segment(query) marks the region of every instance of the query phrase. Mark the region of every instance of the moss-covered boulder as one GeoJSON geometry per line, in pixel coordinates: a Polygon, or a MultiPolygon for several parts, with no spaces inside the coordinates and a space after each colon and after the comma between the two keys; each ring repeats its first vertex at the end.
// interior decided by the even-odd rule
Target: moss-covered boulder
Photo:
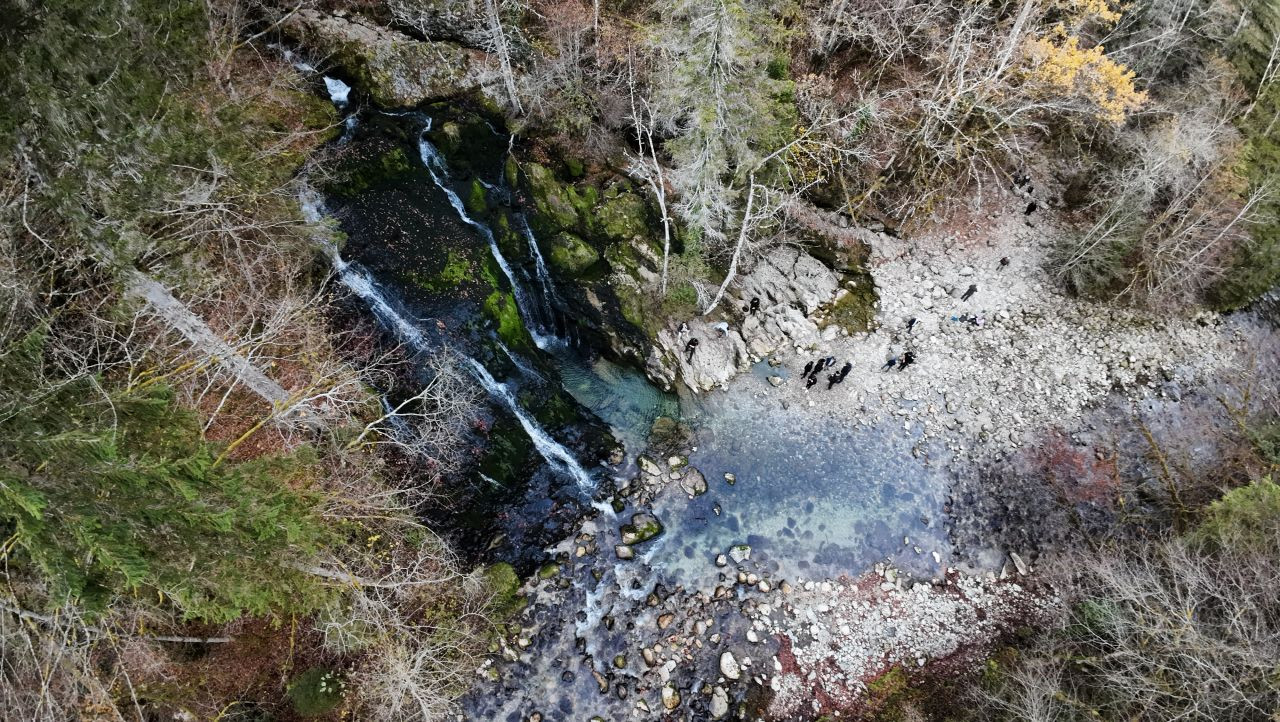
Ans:
{"type": "Polygon", "coordinates": [[[600,235],[612,242],[623,242],[649,239],[652,234],[648,221],[648,206],[644,199],[635,192],[622,192],[610,197],[606,197],[594,212],[594,223],[600,235]]]}
{"type": "Polygon", "coordinates": [[[560,182],[549,168],[535,163],[529,163],[524,166],[525,174],[538,215],[538,219],[559,230],[572,230],[579,228],[580,220],[578,207],[582,204],[578,194],[570,187],[560,182]]]}
{"type": "Polygon", "coordinates": [[[623,544],[632,545],[643,543],[657,537],[663,532],[664,528],[657,518],[651,514],[642,512],[633,515],[629,524],[624,525],[621,529],[621,536],[623,544]]]}
{"type": "Polygon", "coordinates": [[[488,589],[491,595],[491,607],[495,619],[504,620],[522,609],[526,603],[526,599],[519,594],[520,580],[513,567],[507,563],[496,563],[484,569],[484,578],[488,589]]]}
{"type": "Polygon", "coordinates": [[[562,232],[557,234],[551,239],[548,257],[550,264],[563,275],[574,276],[581,274],[601,259],[598,251],[579,237],[571,233],[562,232]]]}
{"type": "Polygon", "coordinates": [[[433,100],[456,96],[478,87],[480,63],[474,53],[449,42],[421,41],[399,32],[354,18],[339,17],[311,9],[302,9],[290,15],[281,26],[286,34],[341,67],[380,106],[391,108],[408,108],[433,100]]]}
{"type": "Polygon", "coordinates": [[[532,341],[520,315],[518,307],[513,295],[507,292],[495,291],[486,298],[483,305],[486,315],[496,323],[498,337],[511,348],[520,349],[531,349],[532,341]]]}

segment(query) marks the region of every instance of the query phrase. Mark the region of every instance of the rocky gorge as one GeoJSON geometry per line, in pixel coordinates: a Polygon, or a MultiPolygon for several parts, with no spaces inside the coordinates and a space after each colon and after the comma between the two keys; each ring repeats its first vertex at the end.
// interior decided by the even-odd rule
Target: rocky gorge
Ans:
{"type": "MultiPolygon", "coordinates": [[[[480,360],[547,436],[560,440],[593,479],[585,489],[531,444],[514,408],[494,411],[472,489],[501,489],[462,494],[472,554],[520,569],[526,606],[505,622],[500,640],[456,711],[458,719],[811,719],[857,715],[883,704],[907,681],[946,676],[980,661],[1003,639],[1057,612],[1055,591],[1036,578],[1037,555],[1069,535],[1026,508],[1042,500],[985,483],[998,470],[1032,465],[1035,450],[1055,434],[1084,456],[1106,457],[1134,409],[1158,403],[1175,419],[1207,414],[1205,400],[1223,391],[1233,370],[1248,366],[1275,388],[1277,357],[1252,351],[1275,346],[1275,320],[1265,309],[1173,319],[1099,306],[1068,296],[1044,270],[1044,253],[1060,230],[1049,221],[1028,223],[1012,190],[974,200],[962,218],[903,244],[900,238],[810,205],[793,209],[801,230],[741,273],[721,310],[709,316],[655,305],[641,291],[660,271],[659,212],[645,192],[614,164],[590,158],[551,157],[479,101],[473,90],[501,82],[472,38],[478,26],[466,18],[360,19],[305,10],[283,20],[282,31],[356,88],[349,112],[360,130],[344,138],[324,193],[347,239],[342,256],[366,269],[437,345],[457,347],[480,360]],[[805,387],[801,368],[828,355],[855,369],[844,383],[805,387]]],[[[1072,502],[1114,512],[1084,490],[1072,502]]],[[[1186,431],[1172,422],[1156,435],[1173,436],[1186,431]]]]}

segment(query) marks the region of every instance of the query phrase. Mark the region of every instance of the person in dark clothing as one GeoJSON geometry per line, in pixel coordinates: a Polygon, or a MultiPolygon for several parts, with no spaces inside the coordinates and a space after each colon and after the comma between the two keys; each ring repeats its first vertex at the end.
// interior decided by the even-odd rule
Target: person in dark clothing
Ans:
{"type": "Polygon", "coordinates": [[[832,373],[827,376],[828,384],[828,390],[830,390],[837,384],[842,382],[843,380],[839,373],[832,373]]]}
{"type": "Polygon", "coordinates": [[[756,314],[760,307],[760,299],[757,297],[753,297],[750,302],[749,308],[749,312],[752,316],[756,314]]]}
{"type": "Polygon", "coordinates": [[[917,318],[913,317],[907,321],[906,329],[907,333],[910,333],[917,322],[917,318]]]}
{"type": "Polygon", "coordinates": [[[685,344],[686,359],[686,363],[691,363],[692,358],[700,342],[698,338],[692,338],[685,344]]]}
{"type": "Polygon", "coordinates": [[[999,262],[999,265],[1002,269],[1008,266],[1011,260],[1007,257],[1002,257],[999,262]]]}
{"type": "Polygon", "coordinates": [[[962,296],[960,301],[966,301],[970,299],[978,290],[977,284],[971,284],[962,296]]]}
{"type": "Polygon", "coordinates": [[[822,371],[826,366],[827,362],[825,358],[820,358],[812,370],[812,375],[816,377],[816,375],[822,371]]]}
{"type": "Polygon", "coordinates": [[[806,377],[810,375],[812,371],[815,364],[814,360],[810,360],[805,366],[803,371],[802,376],[806,377]]]}
{"type": "Polygon", "coordinates": [[[809,376],[806,381],[806,390],[811,389],[817,382],[817,374],[809,376]]]}
{"type": "Polygon", "coordinates": [[[1024,212],[1024,215],[1030,215],[1038,209],[1038,204],[1036,201],[1032,200],[1027,206],[1024,212]]]}
{"type": "Polygon", "coordinates": [[[905,368],[915,362],[915,356],[912,351],[908,351],[903,354],[902,359],[898,367],[899,371],[905,370],[905,368]]]}
{"type": "Polygon", "coordinates": [[[892,369],[898,362],[898,356],[890,356],[882,367],[881,371],[886,371],[892,369]]]}
{"type": "Polygon", "coordinates": [[[840,370],[839,372],[840,380],[843,381],[851,371],[854,365],[850,362],[846,362],[840,370]]]}

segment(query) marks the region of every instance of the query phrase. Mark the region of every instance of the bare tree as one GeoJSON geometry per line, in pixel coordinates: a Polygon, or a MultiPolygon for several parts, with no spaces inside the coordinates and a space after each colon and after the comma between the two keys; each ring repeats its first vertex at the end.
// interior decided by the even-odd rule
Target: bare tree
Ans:
{"type": "Polygon", "coordinates": [[[666,191],[667,185],[662,164],[658,157],[654,134],[655,127],[658,122],[658,116],[648,98],[638,98],[633,67],[628,66],[628,83],[631,102],[631,113],[638,153],[634,156],[629,156],[628,173],[645,181],[649,186],[658,202],[663,226],[663,257],[660,279],[660,294],[666,296],[669,264],[671,235],[671,219],[668,211],[666,191]]]}
{"type": "Polygon", "coordinates": [[[1228,537],[1213,543],[1197,538],[1174,538],[1146,544],[1135,550],[1105,549],[1064,560],[1056,574],[1061,588],[1070,592],[1063,609],[1065,632],[1049,635],[987,695],[983,716],[988,719],[1060,720],[1087,718],[1170,720],[1268,719],[1280,702],[1280,682],[1273,673],[1280,650],[1280,607],[1273,589],[1280,581],[1280,561],[1274,551],[1280,541],[1273,520],[1252,529],[1258,534],[1247,538],[1228,537]]]}

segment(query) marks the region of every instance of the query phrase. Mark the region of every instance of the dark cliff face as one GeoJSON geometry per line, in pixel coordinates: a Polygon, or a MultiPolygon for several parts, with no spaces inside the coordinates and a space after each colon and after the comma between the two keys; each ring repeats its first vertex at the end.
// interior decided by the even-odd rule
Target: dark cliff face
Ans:
{"type": "MultiPolygon", "coordinates": [[[[353,133],[330,149],[325,165],[323,188],[328,206],[346,236],[342,257],[362,268],[437,349],[447,347],[475,358],[512,391],[523,409],[588,468],[611,456],[616,445],[607,426],[570,396],[559,382],[556,362],[538,347],[575,338],[578,317],[569,301],[550,312],[529,245],[522,206],[501,178],[506,145],[477,114],[434,106],[414,115],[390,115],[370,110],[360,114],[353,133]],[[490,231],[523,295],[523,305],[485,234],[490,231]],[[438,157],[422,140],[441,142],[438,157]],[[456,210],[446,189],[455,194],[463,212],[456,210]],[[434,176],[425,161],[439,157],[434,176]]],[[[589,499],[570,481],[548,467],[519,421],[498,404],[475,419],[467,468],[445,484],[442,501],[425,510],[466,555],[477,560],[509,560],[525,573],[541,561],[541,548],[563,536],[566,528],[587,510],[589,499]]],[[[392,402],[417,392],[422,381],[409,372],[392,392],[392,402]]],[[[397,341],[387,333],[388,346],[397,341]]]]}

